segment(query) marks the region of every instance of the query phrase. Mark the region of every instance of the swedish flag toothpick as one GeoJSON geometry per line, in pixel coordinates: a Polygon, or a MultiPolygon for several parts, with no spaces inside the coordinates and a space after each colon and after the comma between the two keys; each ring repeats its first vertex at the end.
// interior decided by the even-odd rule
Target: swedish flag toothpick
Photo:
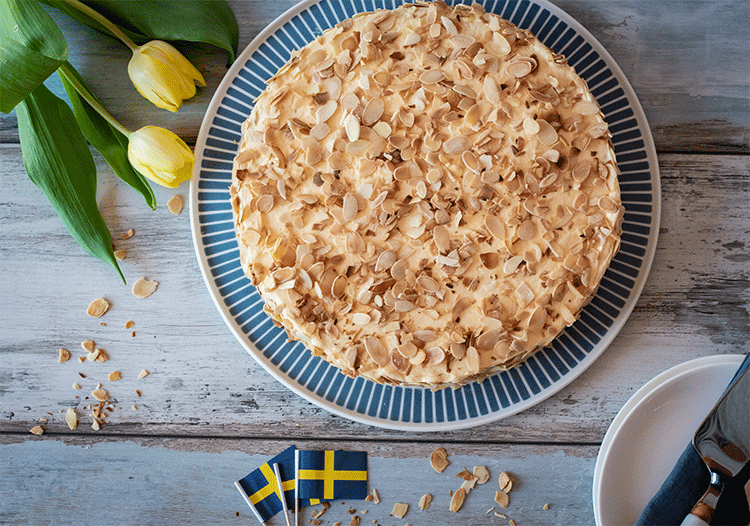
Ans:
{"type": "Polygon", "coordinates": [[[297,494],[299,498],[317,498],[325,500],[347,499],[363,500],[367,495],[367,452],[333,451],[310,451],[296,450],[297,494]]]}

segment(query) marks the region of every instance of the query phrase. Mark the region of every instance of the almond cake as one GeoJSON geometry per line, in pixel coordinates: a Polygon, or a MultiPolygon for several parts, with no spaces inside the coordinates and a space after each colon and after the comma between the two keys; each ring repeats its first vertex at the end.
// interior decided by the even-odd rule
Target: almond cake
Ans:
{"type": "Polygon", "coordinates": [[[259,290],[266,311],[287,334],[352,377],[361,375],[376,382],[434,388],[455,387],[518,364],[573,323],[594,294],[620,243],[622,215],[617,165],[607,125],[586,84],[560,54],[555,54],[532,35],[476,5],[470,6],[427,2],[362,14],[341,22],[298,51],[268,83],[242,128],[242,138],[234,163],[231,198],[243,270],[259,290]]]}

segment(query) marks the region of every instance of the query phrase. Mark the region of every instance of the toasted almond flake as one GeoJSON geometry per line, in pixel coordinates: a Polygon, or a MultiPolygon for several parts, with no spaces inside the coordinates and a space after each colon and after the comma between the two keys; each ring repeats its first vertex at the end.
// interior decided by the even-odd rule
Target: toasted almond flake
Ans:
{"type": "Polygon", "coordinates": [[[108,375],[109,382],[110,381],[117,381],[121,379],[121,372],[119,371],[114,371],[108,375]]]}
{"type": "Polygon", "coordinates": [[[103,389],[100,389],[96,390],[91,393],[93,397],[100,401],[105,401],[109,400],[109,395],[107,391],[103,389]]]}
{"type": "Polygon", "coordinates": [[[142,277],[136,281],[132,287],[132,294],[141,300],[150,296],[157,290],[159,283],[155,281],[150,280],[146,277],[142,277]]]}
{"type": "Polygon", "coordinates": [[[78,416],[74,408],[68,408],[66,415],[66,422],[68,426],[71,430],[75,430],[78,425],[78,416]]]}
{"type": "Polygon", "coordinates": [[[338,108],[338,102],[334,100],[330,100],[324,104],[317,109],[316,114],[316,124],[321,124],[327,122],[334,114],[338,108]]]}
{"type": "Polygon", "coordinates": [[[477,477],[477,484],[484,484],[488,481],[490,477],[490,473],[486,466],[475,466],[473,472],[474,476],[477,477]]]}
{"type": "Polygon", "coordinates": [[[138,375],[139,380],[140,379],[144,378],[150,374],[148,370],[142,369],[138,375]]]}
{"type": "Polygon", "coordinates": [[[576,114],[583,115],[591,115],[599,113],[599,109],[595,102],[585,101],[580,101],[573,105],[573,110],[576,114]]]}
{"type": "Polygon", "coordinates": [[[501,490],[505,493],[507,493],[511,491],[514,480],[512,476],[506,471],[502,471],[499,476],[499,485],[501,490]]]}
{"type": "Polygon", "coordinates": [[[80,390],[81,388],[80,384],[76,383],[74,383],[72,387],[74,388],[72,389],[80,390]]]}
{"type": "Polygon", "coordinates": [[[125,327],[126,329],[130,329],[135,326],[135,322],[131,320],[130,320],[125,323],[125,327]]]}
{"type": "Polygon", "coordinates": [[[532,118],[528,117],[523,121],[523,127],[526,132],[530,135],[534,135],[538,134],[540,130],[540,126],[538,121],[532,118]]]}
{"type": "Polygon", "coordinates": [[[400,519],[404,517],[408,511],[408,504],[402,503],[395,503],[391,515],[392,515],[400,519]]]}
{"type": "Polygon", "coordinates": [[[34,427],[30,429],[30,433],[40,436],[44,433],[44,428],[40,426],[34,426],[34,427]]]}
{"type": "Polygon", "coordinates": [[[321,123],[313,127],[310,132],[310,137],[311,137],[319,141],[323,141],[327,137],[331,130],[330,126],[326,123],[321,123]]]}
{"type": "Polygon", "coordinates": [[[175,215],[179,215],[183,208],[184,203],[182,195],[173,195],[169,200],[167,204],[168,208],[171,213],[175,215]]]}
{"type": "Polygon", "coordinates": [[[134,229],[130,228],[132,229],[127,230],[120,238],[121,240],[125,240],[131,238],[135,233],[134,229]]]}
{"type": "Polygon", "coordinates": [[[509,495],[506,493],[502,491],[497,491],[495,495],[495,501],[497,502],[499,506],[503,508],[507,508],[509,505],[509,495]]]}
{"type": "Polygon", "coordinates": [[[464,136],[457,136],[459,137],[454,137],[448,140],[443,143],[443,150],[446,154],[453,155],[458,155],[469,149],[471,146],[471,141],[468,137],[464,136]]]}
{"type": "Polygon", "coordinates": [[[100,430],[100,425],[99,421],[95,419],[94,421],[93,419],[92,425],[91,427],[95,430],[100,430]]]}
{"type": "Polygon", "coordinates": [[[351,193],[347,193],[343,199],[343,218],[347,221],[351,221],[355,219],[359,211],[358,202],[355,196],[351,193]]]}
{"type": "Polygon", "coordinates": [[[505,239],[506,231],[505,226],[499,218],[493,215],[487,215],[484,222],[485,226],[491,235],[495,238],[501,241],[505,239]]]}
{"type": "Polygon", "coordinates": [[[437,448],[431,453],[430,458],[430,462],[433,469],[439,473],[442,473],[447,467],[451,463],[448,459],[448,455],[447,451],[443,448],[437,448]]]}
{"type": "Polygon", "coordinates": [[[370,142],[365,140],[360,139],[349,143],[346,147],[346,153],[352,156],[356,156],[361,154],[365,152],[370,144],[370,142]]]}
{"type": "Polygon", "coordinates": [[[119,249],[114,251],[114,255],[117,260],[121,261],[125,259],[126,257],[126,250],[122,249],[119,249]]]}
{"type": "Polygon", "coordinates": [[[101,351],[102,350],[98,348],[88,353],[87,357],[86,357],[88,361],[96,361],[101,351]]]}
{"type": "Polygon", "coordinates": [[[348,114],[344,121],[344,127],[348,138],[351,143],[358,140],[360,136],[360,123],[358,118],[352,114],[348,114]]]}
{"type": "Polygon", "coordinates": [[[498,85],[494,78],[490,75],[486,75],[484,78],[483,84],[485,95],[487,99],[491,104],[496,105],[500,104],[501,100],[500,90],[498,85]]]}
{"type": "Polygon", "coordinates": [[[520,239],[525,240],[531,240],[536,236],[537,230],[536,224],[530,220],[526,221],[519,226],[517,233],[520,239]]]}
{"type": "Polygon", "coordinates": [[[392,128],[386,121],[380,121],[374,125],[372,129],[379,135],[384,138],[388,138],[392,132],[392,128]]]}
{"type": "Polygon", "coordinates": [[[373,489],[372,498],[373,496],[373,502],[375,502],[375,504],[379,504],[381,500],[377,489],[373,489]]]}
{"type": "Polygon", "coordinates": [[[70,353],[67,349],[61,348],[59,350],[58,358],[58,362],[62,363],[67,361],[71,358],[71,354],[70,353]]]}
{"type": "Polygon", "coordinates": [[[550,504],[548,503],[546,503],[544,504],[542,509],[546,511],[550,509],[550,504]]]}
{"type": "Polygon", "coordinates": [[[425,510],[429,508],[432,500],[432,495],[430,494],[424,494],[420,499],[419,501],[419,505],[420,509],[425,510]]]}
{"type": "Polygon", "coordinates": [[[405,48],[406,47],[411,46],[420,42],[422,40],[421,39],[420,35],[414,32],[410,32],[405,36],[403,44],[405,48]]]}
{"type": "Polygon", "coordinates": [[[454,22],[448,18],[444,16],[441,17],[441,22],[443,26],[450,35],[455,35],[459,32],[454,22]]]}
{"type": "Polygon", "coordinates": [[[98,318],[102,316],[109,310],[110,306],[109,302],[103,298],[97,298],[91,302],[87,309],[87,314],[92,317],[98,318]]]}
{"type": "Polygon", "coordinates": [[[380,99],[372,99],[366,105],[362,115],[362,123],[368,126],[372,125],[376,122],[382,117],[385,107],[384,102],[380,99]]]}
{"type": "Polygon", "coordinates": [[[459,488],[454,494],[451,500],[450,505],[450,511],[455,512],[459,511],[463,505],[466,496],[466,492],[463,488],[459,488]]]}
{"type": "Polygon", "coordinates": [[[108,361],[110,357],[106,351],[100,348],[99,348],[95,350],[98,351],[95,360],[98,362],[103,362],[108,361]]]}
{"type": "Polygon", "coordinates": [[[428,70],[422,73],[419,78],[420,82],[424,84],[434,84],[442,81],[445,77],[441,69],[435,69],[433,70],[428,70]]]}
{"type": "Polygon", "coordinates": [[[90,339],[88,339],[81,342],[81,345],[83,349],[89,352],[93,351],[95,346],[95,342],[90,339]]]}

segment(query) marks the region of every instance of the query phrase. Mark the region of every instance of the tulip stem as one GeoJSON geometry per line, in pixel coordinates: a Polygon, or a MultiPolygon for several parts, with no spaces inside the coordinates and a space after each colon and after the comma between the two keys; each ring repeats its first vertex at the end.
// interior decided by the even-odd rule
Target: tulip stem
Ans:
{"type": "Polygon", "coordinates": [[[59,71],[71,85],[73,85],[80,96],[112,126],[118,131],[128,138],[132,132],[126,128],[115,119],[103,106],[96,98],[87,87],[82,84],[72,68],[69,62],[66,61],[59,67],[59,71]]]}
{"type": "Polygon", "coordinates": [[[62,0],[67,4],[97,21],[118,38],[132,51],[134,51],[139,47],[121,30],[102,15],[90,7],[78,0],[62,0]]]}

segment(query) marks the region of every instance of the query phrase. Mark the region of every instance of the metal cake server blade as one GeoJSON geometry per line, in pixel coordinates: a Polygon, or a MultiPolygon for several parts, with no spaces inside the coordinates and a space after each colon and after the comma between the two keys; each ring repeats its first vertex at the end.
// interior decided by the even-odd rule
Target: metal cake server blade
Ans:
{"type": "Polygon", "coordinates": [[[746,369],[731,385],[706,418],[696,432],[693,439],[693,445],[709,469],[710,475],[710,485],[708,490],[683,521],[682,526],[707,525],[712,517],[724,484],[736,475],[750,460],[750,369],[746,369]]]}

